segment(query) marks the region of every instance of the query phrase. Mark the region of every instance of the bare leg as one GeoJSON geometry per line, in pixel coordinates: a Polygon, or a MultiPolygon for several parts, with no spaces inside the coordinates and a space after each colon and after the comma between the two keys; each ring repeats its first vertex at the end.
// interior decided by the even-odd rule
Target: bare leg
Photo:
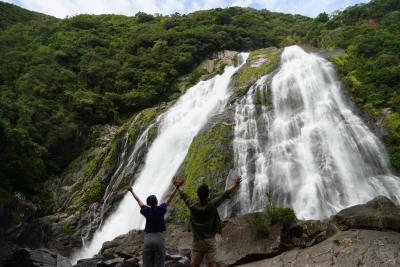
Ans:
{"type": "Polygon", "coordinates": [[[208,267],[218,267],[217,263],[215,262],[210,262],[212,263],[208,263],[208,267]]]}

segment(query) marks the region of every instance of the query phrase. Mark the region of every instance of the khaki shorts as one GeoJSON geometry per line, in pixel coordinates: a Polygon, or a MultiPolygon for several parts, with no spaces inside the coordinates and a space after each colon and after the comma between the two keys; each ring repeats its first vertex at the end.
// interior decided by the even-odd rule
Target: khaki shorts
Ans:
{"type": "Polygon", "coordinates": [[[202,263],[204,256],[207,260],[207,263],[215,263],[216,261],[216,239],[214,238],[207,238],[209,239],[197,240],[193,240],[192,247],[192,264],[199,265],[202,263]]]}

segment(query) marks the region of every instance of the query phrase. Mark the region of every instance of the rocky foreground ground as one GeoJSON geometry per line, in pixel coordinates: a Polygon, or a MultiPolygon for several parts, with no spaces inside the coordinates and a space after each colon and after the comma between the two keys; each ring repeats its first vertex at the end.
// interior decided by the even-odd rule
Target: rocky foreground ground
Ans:
{"type": "MultiPolygon", "coordinates": [[[[400,266],[400,208],[387,198],[383,197],[378,197],[365,204],[354,206],[343,210],[326,221],[300,221],[288,223],[276,223],[267,227],[251,223],[257,214],[249,214],[228,220],[224,226],[222,235],[217,238],[218,253],[217,257],[220,266],[368,266],[400,266]]],[[[98,255],[93,258],[81,260],[74,266],[78,267],[111,266],[119,267],[140,266],[143,235],[143,231],[131,231],[104,244],[98,255]]],[[[33,266],[46,266],[71,267],[69,261],[59,253],[50,249],[26,248],[18,248],[1,262],[3,267],[33,266]]],[[[178,225],[170,225],[166,235],[167,257],[165,266],[190,266],[190,253],[191,235],[186,226],[178,225]]]]}

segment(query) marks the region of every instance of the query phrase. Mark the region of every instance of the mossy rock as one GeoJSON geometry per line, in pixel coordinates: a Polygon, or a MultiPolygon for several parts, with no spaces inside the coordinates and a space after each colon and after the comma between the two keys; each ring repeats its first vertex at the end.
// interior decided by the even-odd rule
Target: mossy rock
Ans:
{"type": "Polygon", "coordinates": [[[274,47],[269,47],[271,48],[266,48],[257,50],[250,52],[249,58],[244,66],[235,74],[233,78],[234,86],[234,98],[242,97],[246,93],[250,86],[256,82],[259,78],[271,72],[277,68],[280,58],[280,54],[282,50],[274,47]]]}
{"type": "Polygon", "coordinates": [[[72,206],[70,210],[68,211],[73,212],[77,209],[84,211],[93,203],[99,201],[102,197],[106,186],[97,178],[92,180],[85,183],[81,191],[76,195],[74,197],[71,202],[72,202],[72,206]]]}
{"type": "MultiPolygon", "coordinates": [[[[232,138],[232,125],[225,122],[221,122],[202,132],[195,137],[190,147],[187,155],[182,166],[181,172],[185,181],[184,191],[194,200],[197,198],[196,192],[199,185],[205,183],[209,185],[211,189],[211,194],[216,194],[220,193],[224,190],[226,178],[233,167],[233,150],[231,142],[232,138]]],[[[185,220],[187,220],[189,216],[188,211],[181,200],[179,200],[176,206],[178,211],[178,215],[185,220]]]]}

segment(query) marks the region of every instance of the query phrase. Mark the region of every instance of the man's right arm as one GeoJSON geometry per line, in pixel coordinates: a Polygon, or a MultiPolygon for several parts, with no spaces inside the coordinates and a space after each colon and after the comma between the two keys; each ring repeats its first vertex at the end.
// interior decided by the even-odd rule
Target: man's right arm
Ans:
{"type": "Polygon", "coordinates": [[[190,208],[192,204],[191,201],[191,200],[187,194],[180,189],[182,188],[178,188],[178,191],[180,196],[187,207],[190,208]]]}
{"type": "Polygon", "coordinates": [[[192,204],[191,200],[187,194],[183,192],[181,187],[183,186],[184,182],[185,181],[176,177],[173,177],[173,183],[177,190],[180,196],[184,202],[187,207],[189,208],[193,205],[192,204]]]}

